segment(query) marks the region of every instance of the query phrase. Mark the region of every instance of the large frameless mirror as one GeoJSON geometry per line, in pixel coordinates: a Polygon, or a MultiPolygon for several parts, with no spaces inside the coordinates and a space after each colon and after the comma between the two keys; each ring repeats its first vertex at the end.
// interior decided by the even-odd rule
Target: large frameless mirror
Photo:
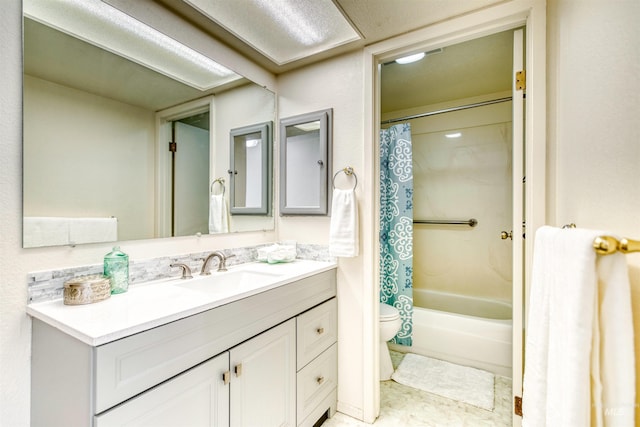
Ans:
{"type": "MultiPolygon", "coordinates": [[[[249,124],[273,121],[275,116],[275,97],[273,93],[203,55],[99,0],[23,0],[24,28],[23,248],[158,238],[208,233],[209,195],[211,184],[217,178],[226,176],[230,157],[228,140],[229,130],[249,124]]],[[[274,229],[274,218],[258,214],[230,218],[228,232],[274,229]]],[[[230,190],[224,195],[229,200],[230,190]]]]}
{"type": "Polygon", "coordinates": [[[271,184],[272,121],[231,130],[230,137],[231,168],[229,170],[231,195],[230,196],[231,204],[230,211],[232,215],[263,214],[269,214],[271,202],[271,184]]]}
{"type": "Polygon", "coordinates": [[[280,215],[326,215],[328,211],[328,200],[330,192],[329,172],[331,167],[332,117],[332,108],[280,120],[280,215]]]}

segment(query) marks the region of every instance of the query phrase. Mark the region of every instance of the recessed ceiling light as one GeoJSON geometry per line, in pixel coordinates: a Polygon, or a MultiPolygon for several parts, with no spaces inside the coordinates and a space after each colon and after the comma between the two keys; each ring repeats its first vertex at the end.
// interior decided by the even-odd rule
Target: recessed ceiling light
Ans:
{"type": "Polygon", "coordinates": [[[425,57],[425,53],[424,52],[420,52],[420,53],[413,54],[411,55],[396,59],[395,62],[399,64],[407,64],[418,61],[424,58],[425,57]]]}
{"type": "Polygon", "coordinates": [[[240,78],[236,73],[205,56],[99,0],[24,0],[24,15],[43,24],[80,39],[200,90],[206,90],[240,78]]]}
{"type": "Polygon", "coordinates": [[[457,132],[453,133],[445,134],[445,137],[450,138],[458,138],[462,136],[461,132],[457,132]]]}
{"type": "Polygon", "coordinates": [[[303,123],[295,125],[293,126],[296,128],[305,132],[309,132],[317,130],[321,129],[320,128],[320,121],[312,121],[314,122],[303,123]]]}
{"type": "Polygon", "coordinates": [[[250,0],[238,1],[182,0],[187,3],[270,59],[277,64],[281,65],[360,39],[359,35],[336,6],[332,0],[315,0],[311,1],[289,0],[250,0]]]}

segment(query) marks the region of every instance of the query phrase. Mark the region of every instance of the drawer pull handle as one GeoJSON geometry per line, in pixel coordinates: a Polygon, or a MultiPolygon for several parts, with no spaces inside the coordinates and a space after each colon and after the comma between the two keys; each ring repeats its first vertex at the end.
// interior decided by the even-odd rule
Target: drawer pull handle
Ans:
{"type": "Polygon", "coordinates": [[[227,371],[223,373],[223,379],[224,385],[228,385],[230,382],[231,375],[229,371],[227,371]]]}
{"type": "Polygon", "coordinates": [[[235,366],[234,370],[237,377],[240,377],[242,373],[242,364],[239,364],[235,366]]]}
{"type": "Polygon", "coordinates": [[[324,328],[322,327],[320,327],[316,329],[317,334],[320,335],[324,333],[324,328]]]}
{"type": "Polygon", "coordinates": [[[316,380],[318,384],[319,385],[320,385],[324,382],[325,378],[322,376],[321,376],[316,379],[316,380]]]}

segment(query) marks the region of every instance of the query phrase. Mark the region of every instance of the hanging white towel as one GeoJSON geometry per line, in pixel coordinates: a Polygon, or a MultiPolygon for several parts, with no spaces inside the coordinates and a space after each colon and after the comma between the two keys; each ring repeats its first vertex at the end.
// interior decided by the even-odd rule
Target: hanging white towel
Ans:
{"type": "Polygon", "coordinates": [[[331,256],[342,257],[353,257],[358,256],[359,250],[359,229],[357,203],[354,189],[343,190],[339,189],[333,189],[329,243],[329,252],[331,256]]]}
{"type": "Polygon", "coordinates": [[[525,369],[523,387],[523,427],[582,427],[592,425],[619,426],[633,426],[635,387],[634,361],[630,293],[625,260],[621,254],[608,255],[609,259],[597,256],[592,246],[594,238],[604,233],[600,231],[577,229],[561,229],[544,226],[538,230],[535,238],[533,268],[525,349],[525,369]]]}
{"type": "Polygon", "coordinates": [[[210,198],[209,221],[209,234],[226,233],[229,231],[229,224],[227,204],[223,194],[212,194],[210,198]]]}

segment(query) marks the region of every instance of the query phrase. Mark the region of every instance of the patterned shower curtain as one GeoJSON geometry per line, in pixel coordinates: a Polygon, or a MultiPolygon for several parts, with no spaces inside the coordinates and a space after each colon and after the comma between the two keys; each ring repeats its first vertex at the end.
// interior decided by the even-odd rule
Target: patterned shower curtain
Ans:
{"type": "Polygon", "coordinates": [[[380,281],[381,285],[380,301],[393,306],[399,310],[403,325],[393,341],[398,344],[410,346],[412,342],[412,321],[413,303],[412,292],[413,228],[413,178],[411,132],[411,126],[407,123],[393,126],[380,132],[380,178],[381,182],[380,219],[380,281]]]}

